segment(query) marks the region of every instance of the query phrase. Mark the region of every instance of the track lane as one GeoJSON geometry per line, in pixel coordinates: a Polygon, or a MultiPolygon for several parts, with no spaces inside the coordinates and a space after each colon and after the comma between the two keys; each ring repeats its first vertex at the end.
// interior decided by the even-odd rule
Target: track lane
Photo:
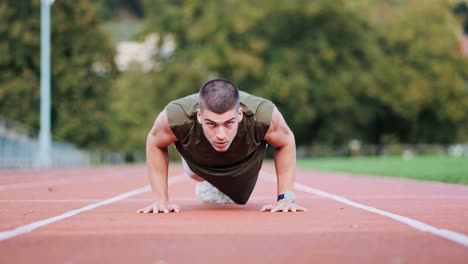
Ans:
{"type": "MultiPolygon", "coordinates": [[[[362,176],[350,175],[342,173],[331,173],[298,171],[297,181],[298,181],[314,188],[338,195],[366,205],[421,221],[428,224],[442,228],[451,230],[468,235],[468,212],[468,186],[411,180],[396,178],[369,176],[362,176]]],[[[272,173],[271,168],[267,173],[272,173]]]]}
{"type": "MultiPolygon", "coordinates": [[[[30,187],[26,188],[10,189],[0,191],[0,232],[10,230],[21,226],[52,217],[83,207],[92,203],[86,200],[93,200],[100,201],[129,191],[149,185],[145,166],[118,166],[113,170],[108,167],[104,168],[88,169],[83,170],[85,174],[79,175],[77,169],[63,170],[51,170],[52,177],[37,177],[34,171],[30,171],[31,177],[27,177],[25,171],[20,172],[21,176],[29,179],[27,183],[30,187]],[[64,183],[63,179],[69,179],[70,175],[76,175],[75,179],[68,181],[64,183]],[[46,185],[40,185],[42,180],[53,182],[46,185]],[[48,200],[44,203],[35,202],[39,200],[48,200]],[[58,172],[62,173],[62,177],[59,177],[58,172]],[[60,202],[67,199],[68,203],[60,202]],[[55,200],[59,201],[56,203],[52,202],[55,200]]],[[[177,166],[170,167],[171,175],[180,174],[183,170],[177,166]]]]}
{"type": "MultiPolygon", "coordinates": [[[[429,234],[417,231],[395,221],[307,193],[297,192],[298,201],[309,209],[309,213],[282,214],[262,213],[258,212],[262,205],[273,201],[276,191],[275,183],[260,179],[251,200],[246,206],[230,205],[206,205],[196,202],[194,194],[195,182],[187,180],[173,186],[170,193],[174,201],[182,206],[182,214],[143,215],[134,213],[137,209],[146,205],[151,201],[151,194],[147,193],[86,212],[10,240],[0,243],[0,256],[8,256],[8,262],[31,263],[31,256],[49,263],[89,263],[99,261],[122,263],[133,261],[141,263],[184,263],[219,262],[232,263],[242,261],[248,263],[262,262],[281,263],[288,261],[300,263],[325,262],[370,263],[463,263],[468,257],[467,249],[429,234]]],[[[311,180],[327,186],[346,184],[346,191],[356,196],[363,195],[370,197],[378,194],[373,189],[368,193],[352,190],[362,188],[359,178],[355,185],[347,180],[341,183],[339,177],[298,172],[298,180],[311,180]]],[[[127,187],[133,183],[134,178],[121,180],[120,184],[127,187]]],[[[81,189],[84,197],[90,190],[81,189]]],[[[118,185],[109,184],[108,188],[113,189],[118,185]]],[[[408,195],[404,192],[393,195],[408,195]]],[[[437,207],[432,210],[444,210],[437,207]]]]}

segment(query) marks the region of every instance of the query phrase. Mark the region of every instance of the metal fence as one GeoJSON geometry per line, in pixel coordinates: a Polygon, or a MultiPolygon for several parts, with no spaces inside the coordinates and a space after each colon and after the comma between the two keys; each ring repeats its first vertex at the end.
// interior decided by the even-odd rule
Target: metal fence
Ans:
{"type": "MultiPolygon", "coordinates": [[[[39,148],[39,143],[32,130],[25,126],[17,122],[0,119],[0,168],[33,168],[38,166],[37,159],[39,148]]],[[[51,153],[52,167],[90,166],[91,162],[90,153],[80,150],[71,144],[54,141],[51,147],[51,153]]]]}
{"type": "MultiPolygon", "coordinates": [[[[0,118],[0,169],[11,168],[11,169],[20,168],[35,168],[39,167],[38,161],[39,147],[39,142],[37,138],[37,133],[26,126],[17,122],[0,118]]],[[[141,160],[141,157],[136,154],[130,153],[111,152],[89,151],[85,151],[78,148],[72,144],[62,142],[54,140],[51,146],[51,167],[83,167],[100,165],[125,163],[129,160],[141,160]]]]}
{"type": "MultiPolygon", "coordinates": [[[[297,146],[297,158],[337,157],[358,156],[401,156],[404,158],[410,158],[419,155],[447,155],[455,157],[468,156],[468,143],[462,144],[445,145],[437,144],[398,144],[378,145],[362,144],[356,140],[352,140],[348,145],[342,146],[335,146],[315,144],[308,146],[297,146]]],[[[39,168],[37,160],[39,148],[39,143],[35,133],[25,126],[19,123],[0,118],[0,169],[11,168],[39,168]]],[[[94,151],[85,151],[78,148],[72,144],[60,142],[56,140],[52,142],[51,155],[51,167],[82,167],[106,165],[111,164],[134,163],[141,163],[145,161],[145,155],[143,151],[130,153],[122,152],[94,151]]],[[[169,150],[172,158],[178,159],[178,155],[172,146],[169,150]]],[[[272,159],[273,155],[273,148],[268,148],[267,157],[272,159]]]]}
{"type": "MultiPolygon", "coordinates": [[[[0,168],[33,168],[38,166],[37,159],[39,148],[39,144],[37,140],[31,139],[14,139],[2,137],[0,135],[0,168]]],[[[51,149],[51,167],[62,167],[85,166],[91,165],[90,154],[84,151],[78,150],[77,148],[70,144],[54,142],[51,149]]]]}

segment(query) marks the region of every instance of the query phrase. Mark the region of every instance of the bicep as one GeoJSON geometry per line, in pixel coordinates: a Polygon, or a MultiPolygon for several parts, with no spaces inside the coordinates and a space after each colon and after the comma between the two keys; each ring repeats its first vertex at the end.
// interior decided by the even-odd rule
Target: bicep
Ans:
{"type": "Polygon", "coordinates": [[[264,140],[274,147],[282,147],[292,143],[294,145],[294,136],[292,132],[281,114],[276,107],[273,110],[272,119],[268,130],[265,136],[264,140]]]}
{"type": "Polygon", "coordinates": [[[164,109],[158,116],[152,128],[147,137],[147,145],[152,145],[157,147],[164,148],[177,141],[177,139],[170,127],[168,119],[164,109]]]}

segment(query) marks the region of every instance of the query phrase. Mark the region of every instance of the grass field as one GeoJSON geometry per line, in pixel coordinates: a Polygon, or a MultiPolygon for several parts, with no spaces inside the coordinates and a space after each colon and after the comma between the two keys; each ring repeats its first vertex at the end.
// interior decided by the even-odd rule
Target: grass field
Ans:
{"type": "Polygon", "coordinates": [[[369,157],[347,158],[322,158],[302,160],[297,161],[298,168],[328,171],[346,172],[354,174],[376,175],[400,177],[424,180],[438,181],[452,183],[463,184],[468,185],[468,157],[457,158],[445,156],[424,156],[422,157],[416,157],[406,160],[401,157],[369,157]]]}

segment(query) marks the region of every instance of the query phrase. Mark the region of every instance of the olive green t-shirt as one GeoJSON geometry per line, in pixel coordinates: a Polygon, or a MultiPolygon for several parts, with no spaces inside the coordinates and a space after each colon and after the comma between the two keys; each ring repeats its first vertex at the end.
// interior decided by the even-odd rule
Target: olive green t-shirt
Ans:
{"type": "Polygon", "coordinates": [[[240,103],[244,116],[239,125],[237,134],[226,152],[217,152],[206,138],[201,125],[197,120],[198,93],[170,102],[165,109],[171,129],[177,138],[175,147],[192,171],[212,184],[238,204],[246,204],[255,186],[265,155],[267,144],[264,138],[270,126],[274,104],[269,100],[251,95],[240,91],[240,103]]]}

